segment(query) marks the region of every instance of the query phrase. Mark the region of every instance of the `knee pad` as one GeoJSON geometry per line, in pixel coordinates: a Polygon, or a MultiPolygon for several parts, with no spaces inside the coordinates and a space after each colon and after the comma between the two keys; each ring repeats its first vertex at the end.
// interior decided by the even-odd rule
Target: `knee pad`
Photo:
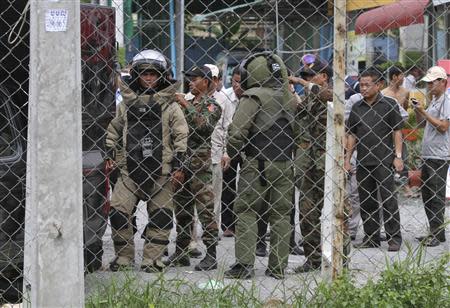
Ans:
{"type": "Polygon", "coordinates": [[[172,229],[173,225],[173,214],[172,210],[166,208],[162,208],[156,210],[149,213],[149,220],[148,227],[151,228],[164,230],[168,230],[172,229]]]}
{"type": "Polygon", "coordinates": [[[110,212],[110,217],[111,226],[113,229],[118,231],[126,229],[128,226],[129,215],[113,208],[112,208],[110,212]]]}

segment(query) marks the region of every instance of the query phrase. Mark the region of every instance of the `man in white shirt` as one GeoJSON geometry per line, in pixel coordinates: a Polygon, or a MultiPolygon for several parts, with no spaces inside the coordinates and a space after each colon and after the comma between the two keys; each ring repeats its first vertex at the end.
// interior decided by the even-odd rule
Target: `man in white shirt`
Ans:
{"type": "Polygon", "coordinates": [[[217,223],[220,224],[221,216],[222,177],[222,168],[224,167],[222,164],[222,157],[227,156],[226,149],[226,140],[228,127],[231,123],[235,108],[228,91],[224,89],[221,80],[221,74],[219,69],[216,65],[210,64],[205,64],[205,66],[209,67],[212,73],[213,80],[211,90],[213,96],[222,109],[222,114],[211,136],[212,147],[211,148],[211,156],[213,171],[214,205],[217,223]]]}
{"type": "Polygon", "coordinates": [[[404,78],[402,86],[407,90],[409,91],[417,89],[416,88],[416,82],[420,77],[422,74],[422,73],[421,69],[415,66],[409,70],[409,74],[404,78]]]}
{"type": "Polygon", "coordinates": [[[434,66],[429,69],[426,75],[423,79],[427,84],[428,93],[432,99],[426,111],[418,102],[411,101],[415,111],[418,126],[425,127],[422,144],[422,154],[423,164],[421,172],[422,182],[421,192],[424,205],[430,228],[429,235],[417,238],[428,246],[432,247],[437,246],[446,241],[445,232],[445,199],[446,181],[450,157],[450,98],[446,95],[447,87],[447,73],[442,67],[434,66]]]}
{"type": "MultiPolygon", "coordinates": [[[[236,218],[233,211],[236,194],[236,183],[238,166],[241,162],[240,157],[230,160],[226,152],[225,152],[222,159],[223,173],[223,185],[221,203],[221,226],[223,230],[223,236],[227,237],[231,237],[234,235],[234,231],[236,218]]],[[[229,109],[230,123],[238,105],[240,96],[242,95],[243,91],[240,87],[240,73],[238,65],[232,72],[232,87],[227,89],[222,90],[228,97],[229,109]]]]}

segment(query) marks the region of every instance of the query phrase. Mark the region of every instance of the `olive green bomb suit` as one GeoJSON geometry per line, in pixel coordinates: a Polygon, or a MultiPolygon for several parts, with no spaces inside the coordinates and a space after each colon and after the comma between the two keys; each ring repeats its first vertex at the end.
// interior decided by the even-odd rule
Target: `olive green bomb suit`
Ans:
{"type": "Polygon", "coordinates": [[[295,98],[288,88],[287,70],[281,58],[273,54],[261,53],[249,58],[241,64],[241,86],[245,89],[229,130],[229,138],[227,149],[230,157],[237,156],[241,151],[245,153],[246,158],[243,163],[238,184],[238,196],[235,207],[235,211],[237,216],[235,253],[237,262],[247,266],[253,266],[255,259],[255,251],[257,239],[257,213],[269,211],[269,220],[271,227],[270,243],[269,270],[282,276],[288,261],[291,227],[290,220],[293,180],[292,168],[293,122],[295,111],[295,98]],[[269,209],[259,208],[268,205],[269,209]],[[264,198],[267,202],[261,202],[264,198]]]}

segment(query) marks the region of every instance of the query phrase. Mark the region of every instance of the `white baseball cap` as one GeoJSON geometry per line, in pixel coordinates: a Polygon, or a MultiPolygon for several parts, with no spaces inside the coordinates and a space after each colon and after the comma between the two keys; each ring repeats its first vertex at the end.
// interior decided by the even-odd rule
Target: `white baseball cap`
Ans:
{"type": "Polygon", "coordinates": [[[205,64],[204,66],[208,67],[211,71],[212,76],[214,79],[214,77],[218,78],[219,76],[219,69],[216,65],[210,64],[205,64]]]}
{"type": "Polygon", "coordinates": [[[434,81],[438,79],[447,79],[447,73],[444,68],[443,68],[439,66],[434,66],[430,68],[429,68],[425,75],[421,80],[421,81],[430,82],[434,81]]]}

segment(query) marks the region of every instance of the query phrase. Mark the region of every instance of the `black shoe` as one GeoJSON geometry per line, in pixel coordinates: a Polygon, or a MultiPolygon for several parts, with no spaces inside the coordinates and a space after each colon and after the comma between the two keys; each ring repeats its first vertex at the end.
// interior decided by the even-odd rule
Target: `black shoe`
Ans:
{"type": "Polygon", "coordinates": [[[207,249],[206,256],[196,265],[194,269],[197,271],[207,271],[217,269],[216,250],[216,246],[214,245],[212,246],[211,246],[207,249]]]}
{"type": "Polygon", "coordinates": [[[284,270],[280,272],[281,271],[275,271],[268,268],[267,268],[265,272],[265,274],[266,276],[274,278],[278,280],[281,280],[285,278],[284,271],[284,270]]]}
{"type": "Polygon", "coordinates": [[[143,265],[141,266],[141,270],[148,273],[155,273],[162,272],[166,267],[162,261],[158,260],[159,261],[154,261],[153,264],[149,265],[143,265]]]}
{"type": "Polygon", "coordinates": [[[186,254],[182,253],[178,253],[176,252],[170,256],[166,261],[163,261],[163,264],[166,266],[181,267],[190,266],[190,261],[189,257],[186,254]]]}
{"type": "Polygon", "coordinates": [[[423,243],[428,247],[435,247],[440,245],[441,243],[441,241],[440,241],[434,237],[432,238],[430,238],[423,243]]]}
{"type": "Polygon", "coordinates": [[[257,245],[256,250],[256,256],[261,257],[266,257],[267,255],[267,250],[265,245],[257,245]]]}
{"type": "Polygon", "coordinates": [[[293,255],[304,255],[304,251],[303,250],[300,246],[296,245],[292,247],[290,247],[290,254],[293,255]]]}
{"type": "MultiPolygon", "coordinates": [[[[427,235],[429,236],[420,236],[415,238],[420,242],[424,242],[430,239],[431,237],[431,235],[427,235]]],[[[438,241],[442,243],[446,241],[445,237],[444,239],[437,239],[438,241]]]]}
{"type": "Polygon", "coordinates": [[[202,252],[197,248],[194,248],[189,250],[189,256],[193,258],[199,258],[202,256],[202,252]]]}
{"type": "Polygon", "coordinates": [[[133,269],[133,265],[132,263],[128,264],[121,264],[117,263],[118,257],[117,257],[109,264],[109,268],[112,272],[123,271],[131,270],[133,269]]]}
{"type": "Polygon", "coordinates": [[[296,273],[304,273],[312,271],[318,270],[321,268],[321,264],[319,263],[314,263],[306,261],[304,264],[298,267],[293,271],[296,273]]]}
{"type": "Polygon", "coordinates": [[[194,268],[197,271],[207,271],[217,269],[217,263],[216,258],[214,258],[211,256],[207,254],[194,268]]]}
{"type": "Polygon", "coordinates": [[[393,252],[399,251],[401,246],[401,244],[399,243],[395,243],[396,242],[392,243],[389,243],[388,250],[388,251],[393,252]]]}
{"type": "Polygon", "coordinates": [[[249,265],[245,265],[238,263],[234,263],[230,268],[230,269],[224,272],[224,276],[227,278],[234,279],[249,279],[253,277],[254,277],[255,273],[254,272],[253,266],[249,265]]]}
{"type": "Polygon", "coordinates": [[[367,248],[377,248],[381,246],[380,242],[370,240],[365,237],[362,242],[358,244],[356,244],[352,245],[356,248],[362,249],[367,248]]]}
{"type": "Polygon", "coordinates": [[[230,229],[225,229],[225,231],[223,233],[223,237],[234,237],[234,230],[230,229]]]}
{"type": "Polygon", "coordinates": [[[430,236],[420,236],[415,238],[420,242],[426,241],[429,237],[430,239],[430,236]]]}

